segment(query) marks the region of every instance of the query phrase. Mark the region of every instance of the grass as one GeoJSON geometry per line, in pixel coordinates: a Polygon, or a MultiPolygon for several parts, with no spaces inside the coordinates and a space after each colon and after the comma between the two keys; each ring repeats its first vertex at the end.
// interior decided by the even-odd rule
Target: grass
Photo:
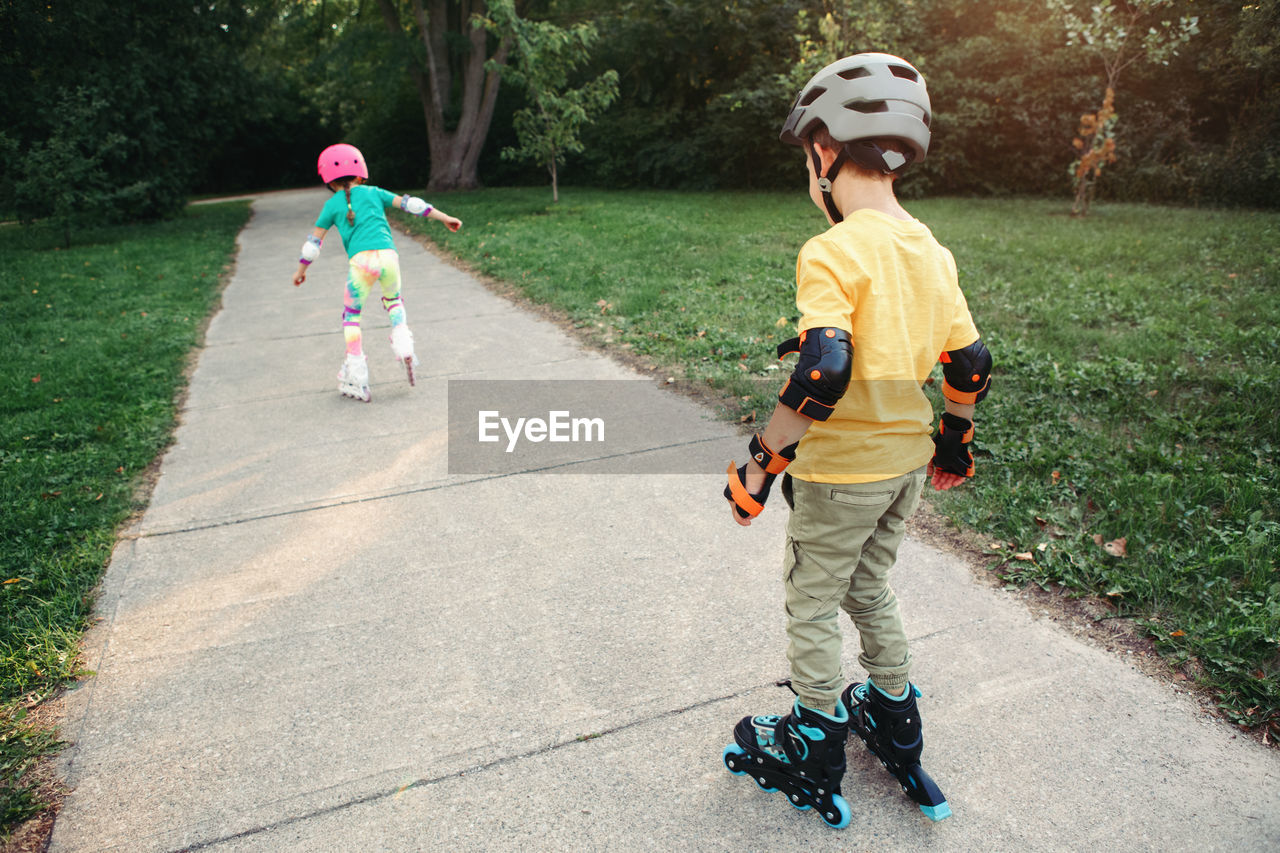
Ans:
{"type": "MultiPolygon", "coordinates": [[[[1063,201],[942,199],[908,204],[954,252],[972,312],[997,361],[992,393],[978,411],[978,476],[963,489],[935,497],[934,506],[990,541],[990,569],[1015,584],[1033,583],[1108,602],[1114,615],[1134,618],[1171,662],[1214,693],[1227,717],[1243,726],[1280,732],[1280,510],[1280,252],[1280,214],[1100,204],[1086,220],[1069,218],[1063,201]]],[[[430,199],[466,223],[457,235],[418,220],[409,224],[477,269],[549,305],[607,345],[645,358],[670,373],[715,387],[746,416],[767,416],[783,377],[772,354],[774,343],[794,334],[794,257],[802,242],[826,224],[803,194],[690,194],[570,189],[553,205],[546,189],[514,189],[439,196],[430,199]]]]}
{"type": "Polygon", "coordinates": [[[248,218],[246,202],[197,207],[175,221],[143,226],[115,226],[77,233],[71,249],[60,249],[63,236],[38,229],[0,228],[0,340],[9,363],[0,380],[0,676],[0,832],[41,808],[22,778],[39,756],[57,750],[56,737],[26,720],[31,707],[76,676],[78,643],[90,613],[93,590],[110,556],[119,525],[140,508],[145,473],[170,440],[187,358],[219,298],[222,272],[234,252],[234,238],[248,218]]]}

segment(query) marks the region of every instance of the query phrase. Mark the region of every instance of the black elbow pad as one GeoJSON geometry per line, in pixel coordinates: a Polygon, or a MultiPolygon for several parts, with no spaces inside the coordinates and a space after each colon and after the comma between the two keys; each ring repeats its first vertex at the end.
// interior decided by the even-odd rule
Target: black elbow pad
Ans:
{"type": "Polygon", "coordinates": [[[851,378],[853,347],[850,333],[838,328],[827,327],[806,330],[800,337],[786,342],[778,347],[779,358],[791,352],[798,352],[800,356],[797,366],[779,395],[780,403],[815,421],[825,421],[831,416],[835,405],[847,389],[851,378]]]}
{"type": "Polygon", "coordinates": [[[961,404],[975,404],[985,397],[989,389],[992,358],[984,343],[980,339],[966,347],[942,353],[940,357],[944,374],[943,393],[946,398],[961,404]]]}

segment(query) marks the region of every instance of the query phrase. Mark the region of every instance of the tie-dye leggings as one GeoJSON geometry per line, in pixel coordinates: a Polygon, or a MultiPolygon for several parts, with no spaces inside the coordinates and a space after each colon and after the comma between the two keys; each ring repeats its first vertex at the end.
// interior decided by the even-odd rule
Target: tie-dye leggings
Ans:
{"type": "Polygon", "coordinates": [[[362,355],[361,318],[365,303],[375,283],[380,285],[383,307],[389,313],[392,329],[406,322],[406,314],[400,294],[400,271],[398,253],[391,249],[361,251],[349,259],[348,278],[344,300],[343,327],[347,355],[362,355]]]}

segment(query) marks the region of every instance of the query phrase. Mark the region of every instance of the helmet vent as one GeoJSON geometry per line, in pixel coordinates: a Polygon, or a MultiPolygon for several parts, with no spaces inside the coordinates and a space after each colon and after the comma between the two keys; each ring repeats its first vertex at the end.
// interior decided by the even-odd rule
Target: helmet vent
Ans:
{"type": "Polygon", "coordinates": [[[837,76],[847,80],[852,80],[865,77],[872,76],[872,72],[868,69],[864,67],[856,67],[839,71],[837,76]]]}
{"type": "Polygon", "coordinates": [[[866,114],[888,112],[889,110],[888,104],[884,101],[854,101],[844,105],[846,109],[866,114]]]}
{"type": "Polygon", "coordinates": [[[889,70],[894,76],[914,82],[919,79],[919,75],[913,69],[902,66],[896,66],[890,65],[889,70]]]}
{"type": "Polygon", "coordinates": [[[798,106],[809,106],[828,90],[822,87],[815,87],[808,92],[807,92],[801,100],[798,106]]]}

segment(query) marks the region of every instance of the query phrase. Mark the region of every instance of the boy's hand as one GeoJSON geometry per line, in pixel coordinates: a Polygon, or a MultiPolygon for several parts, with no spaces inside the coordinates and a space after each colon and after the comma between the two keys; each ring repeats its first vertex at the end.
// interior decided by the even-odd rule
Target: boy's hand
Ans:
{"type": "Polygon", "coordinates": [[[945,490],[958,485],[974,474],[973,458],[968,447],[974,435],[973,421],[945,411],[940,420],[937,432],[933,436],[935,454],[926,471],[932,477],[935,490],[945,490]]]}
{"type": "Polygon", "coordinates": [[[932,484],[935,490],[947,490],[963,483],[967,478],[964,476],[936,468],[931,461],[928,466],[926,472],[928,477],[931,478],[932,484]]]}
{"type": "Polygon", "coordinates": [[[729,484],[724,491],[725,498],[729,501],[733,518],[741,526],[751,526],[751,520],[761,512],[770,492],[775,475],[766,474],[758,465],[750,462],[735,470],[731,461],[728,471],[729,484]]]}
{"type": "Polygon", "coordinates": [[[732,461],[727,470],[729,482],[724,491],[724,497],[729,500],[734,519],[740,526],[750,526],[750,520],[762,512],[773,482],[796,456],[797,442],[785,447],[780,452],[775,452],[765,444],[762,435],[754,435],[749,446],[751,461],[735,470],[732,461]]]}

